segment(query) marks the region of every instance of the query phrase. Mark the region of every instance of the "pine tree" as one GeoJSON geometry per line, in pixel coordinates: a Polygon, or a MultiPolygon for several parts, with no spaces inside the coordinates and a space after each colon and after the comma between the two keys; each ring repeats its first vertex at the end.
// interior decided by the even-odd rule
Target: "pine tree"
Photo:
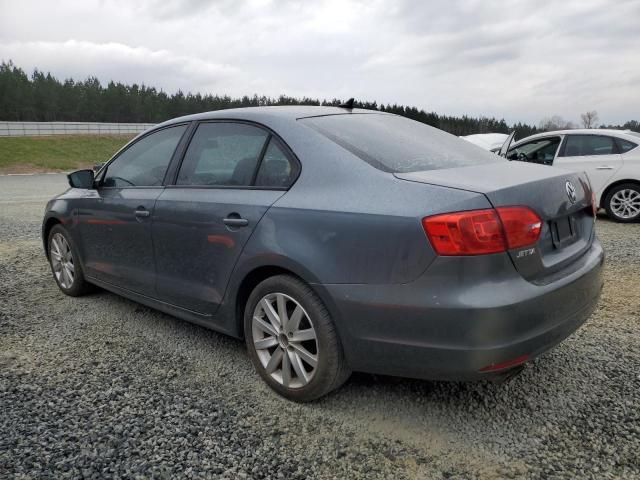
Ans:
{"type": "MultiPolygon", "coordinates": [[[[227,95],[204,94],[179,91],[171,95],[161,90],[143,85],[126,85],[112,80],[104,87],[96,77],[90,77],[83,81],[75,81],[69,78],[61,82],[50,74],[35,70],[30,78],[10,60],[0,63],[0,120],[11,121],[73,121],[157,123],[175,117],[200,112],[232,108],[277,105],[312,105],[337,106],[343,103],[343,99],[320,99],[309,97],[298,98],[284,95],[274,98],[256,95],[233,98],[227,95]]],[[[465,135],[477,133],[508,133],[515,130],[518,140],[541,130],[535,126],[519,122],[510,126],[502,119],[484,117],[476,118],[465,115],[461,117],[441,115],[411,106],[392,104],[379,104],[375,101],[355,101],[356,107],[401,115],[457,135],[465,135]]],[[[621,125],[607,127],[640,130],[640,122],[633,120],[621,125]]]]}

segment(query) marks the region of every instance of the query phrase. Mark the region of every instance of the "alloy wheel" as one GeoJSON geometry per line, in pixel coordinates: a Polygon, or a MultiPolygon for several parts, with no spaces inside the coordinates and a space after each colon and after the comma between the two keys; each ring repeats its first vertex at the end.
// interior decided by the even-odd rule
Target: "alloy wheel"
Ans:
{"type": "Polygon", "coordinates": [[[52,237],[50,247],[50,253],[51,263],[55,277],[61,287],[68,289],[72,287],[75,276],[75,268],[71,251],[70,245],[62,234],[56,232],[52,237]]]}
{"type": "Polygon", "coordinates": [[[623,219],[630,219],[640,215],[640,192],[634,189],[626,188],[618,191],[611,197],[610,204],[611,211],[617,216],[623,219]]]}
{"type": "Polygon", "coordinates": [[[262,366],[269,375],[282,386],[293,389],[304,387],[311,381],[317,368],[319,355],[317,334],[311,320],[302,305],[291,297],[282,293],[270,293],[262,298],[257,304],[254,310],[252,320],[252,329],[253,345],[262,366]]]}

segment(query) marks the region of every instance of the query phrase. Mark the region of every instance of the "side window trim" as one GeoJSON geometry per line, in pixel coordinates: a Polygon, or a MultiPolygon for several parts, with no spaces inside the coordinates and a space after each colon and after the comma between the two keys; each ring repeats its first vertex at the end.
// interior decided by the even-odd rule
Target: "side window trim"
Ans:
{"type": "Polygon", "coordinates": [[[562,135],[561,142],[559,147],[554,158],[554,163],[557,158],[564,157],[564,154],[568,140],[570,134],[564,134],[566,135],[562,135]]]}
{"type": "Polygon", "coordinates": [[[250,186],[255,186],[257,177],[265,155],[271,141],[272,141],[273,135],[269,131],[261,151],[258,157],[250,182],[250,186]]]}
{"type": "Polygon", "coordinates": [[[167,185],[168,177],[177,154],[179,153],[185,139],[189,133],[193,122],[180,122],[153,129],[148,131],[133,139],[113,155],[106,163],[100,172],[100,177],[97,181],[97,187],[103,189],[140,189],[159,188],[167,185]],[[166,129],[180,126],[187,125],[187,127],[176,147],[168,164],[162,184],[159,186],[129,186],[111,187],[103,186],[103,182],[110,165],[119,158],[123,154],[139,142],[151,135],[166,129]]]}
{"type": "Polygon", "coordinates": [[[180,154],[173,158],[167,171],[167,173],[171,172],[171,176],[166,176],[164,186],[168,188],[181,188],[255,190],[268,190],[285,191],[290,189],[295,183],[299,177],[302,169],[301,163],[286,142],[276,133],[268,127],[260,123],[246,120],[229,118],[222,118],[218,119],[214,119],[194,121],[185,133],[180,143],[184,141],[184,147],[180,150],[180,144],[176,150],[180,154]],[[267,134],[267,138],[260,153],[252,178],[251,185],[183,185],[177,184],[178,175],[183,163],[188,149],[199,125],[208,123],[236,123],[250,125],[264,130],[267,134]],[[288,187],[276,187],[256,186],[255,182],[270,142],[275,140],[296,171],[296,175],[288,187]],[[175,161],[175,169],[172,168],[175,161]]]}
{"type": "Polygon", "coordinates": [[[172,184],[178,173],[182,158],[185,154],[192,137],[194,135],[197,128],[197,122],[193,121],[188,122],[188,126],[177,146],[167,169],[163,182],[163,186],[166,187],[172,184]]]}

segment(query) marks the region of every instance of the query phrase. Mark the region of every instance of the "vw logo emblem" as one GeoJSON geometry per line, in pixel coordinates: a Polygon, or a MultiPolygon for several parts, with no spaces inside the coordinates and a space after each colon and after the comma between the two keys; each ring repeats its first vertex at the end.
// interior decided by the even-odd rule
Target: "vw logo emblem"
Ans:
{"type": "Polygon", "coordinates": [[[565,187],[567,195],[571,203],[575,203],[577,198],[575,186],[569,181],[565,182],[565,187]]]}

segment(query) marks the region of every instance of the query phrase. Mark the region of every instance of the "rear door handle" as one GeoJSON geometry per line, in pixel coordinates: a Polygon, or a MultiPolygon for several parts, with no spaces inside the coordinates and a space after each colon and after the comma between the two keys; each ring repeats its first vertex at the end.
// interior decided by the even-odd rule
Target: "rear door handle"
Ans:
{"type": "Polygon", "coordinates": [[[613,170],[614,168],[614,167],[604,165],[606,166],[600,166],[596,167],[596,170],[613,170]]]}
{"type": "Polygon", "coordinates": [[[143,218],[149,217],[150,216],[150,212],[148,210],[142,209],[136,209],[134,213],[136,217],[143,218]]]}
{"type": "Polygon", "coordinates": [[[248,226],[249,222],[247,219],[236,217],[228,217],[223,219],[223,223],[228,226],[231,227],[241,227],[248,226]]]}

